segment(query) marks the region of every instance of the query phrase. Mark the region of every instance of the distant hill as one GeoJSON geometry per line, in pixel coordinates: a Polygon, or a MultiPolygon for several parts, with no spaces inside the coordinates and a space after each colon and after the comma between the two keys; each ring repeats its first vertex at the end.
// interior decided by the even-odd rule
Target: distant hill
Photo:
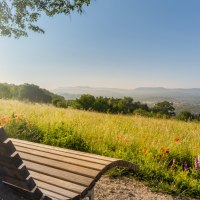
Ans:
{"type": "Polygon", "coordinates": [[[200,113],[200,88],[191,88],[187,89],[181,88],[170,89],[161,87],[142,87],[134,89],[128,89],[108,88],[104,88],[82,87],[61,87],[63,88],[58,88],[53,90],[54,93],[64,96],[67,99],[74,99],[79,97],[83,94],[90,94],[94,96],[99,96],[119,98],[126,96],[130,96],[131,97],[136,101],[141,101],[146,103],[149,105],[151,105],[157,102],[166,100],[174,103],[175,106],[178,113],[181,110],[186,110],[190,111],[194,113],[200,113]]]}

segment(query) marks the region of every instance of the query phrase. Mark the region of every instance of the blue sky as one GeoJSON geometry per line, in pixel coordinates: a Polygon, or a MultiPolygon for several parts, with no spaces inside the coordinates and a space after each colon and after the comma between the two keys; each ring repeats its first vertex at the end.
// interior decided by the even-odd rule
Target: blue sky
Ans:
{"type": "Polygon", "coordinates": [[[199,80],[200,70],[200,0],[195,0],[101,0],[92,1],[90,6],[85,8],[85,13],[81,15],[74,13],[69,16],[58,16],[51,18],[43,16],[39,21],[40,26],[44,28],[46,32],[44,35],[35,33],[30,33],[28,38],[15,39],[2,37],[0,39],[0,82],[5,82],[18,84],[25,83],[33,83],[48,89],[52,89],[62,86],[80,86],[103,87],[125,88],[148,87],[189,88],[200,87],[200,82],[199,80]]]}

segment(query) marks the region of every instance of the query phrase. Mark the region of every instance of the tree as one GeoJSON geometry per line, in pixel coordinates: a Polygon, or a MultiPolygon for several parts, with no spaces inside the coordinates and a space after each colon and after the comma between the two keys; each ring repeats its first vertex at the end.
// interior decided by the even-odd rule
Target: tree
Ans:
{"type": "Polygon", "coordinates": [[[1,98],[6,99],[10,99],[12,96],[9,85],[5,83],[0,83],[0,99],[3,99],[1,98]]]}
{"type": "Polygon", "coordinates": [[[188,121],[192,121],[194,118],[193,114],[188,111],[183,111],[179,113],[177,117],[177,119],[182,120],[187,122],[188,121]]]}
{"type": "Polygon", "coordinates": [[[96,97],[94,106],[94,110],[99,112],[103,112],[106,113],[108,111],[109,107],[108,102],[108,98],[105,98],[101,96],[100,97],[96,97]]]}
{"type": "Polygon", "coordinates": [[[91,0],[0,0],[0,36],[6,36],[18,38],[22,36],[27,36],[27,30],[31,30],[40,33],[44,33],[44,30],[39,27],[36,23],[40,17],[42,13],[48,16],[53,16],[57,14],[62,14],[67,15],[71,13],[72,11],[76,11],[80,13],[83,11],[83,5],[89,5],[91,0]]]}
{"type": "Polygon", "coordinates": [[[57,107],[63,108],[67,108],[67,104],[65,99],[64,98],[64,97],[58,95],[54,95],[52,98],[52,104],[57,107]]]}
{"type": "Polygon", "coordinates": [[[134,109],[133,100],[133,98],[129,97],[124,97],[124,98],[119,100],[118,105],[118,112],[121,113],[125,114],[132,113],[134,109]]]}
{"type": "Polygon", "coordinates": [[[164,101],[162,102],[156,103],[152,109],[153,112],[156,113],[160,114],[165,115],[168,117],[176,116],[175,115],[175,108],[173,107],[173,103],[167,102],[169,101],[164,101]]]}
{"type": "Polygon", "coordinates": [[[39,88],[39,86],[32,84],[24,84],[19,86],[19,94],[18,98],[21,100],[27,100],[33,102],[47,103],[51,103],[52,99],[51,93],[44,89],[39,88]]]}
{"type": "Polygon", "coordinates": [[[76,101],[81,109],[86,110],[90,110],[94,108],[95,102],[95,97],[91,95],[87,94],[83,94],[85,95],[80,95],[82,96],[78,99],[76,99],[76,101]]]}

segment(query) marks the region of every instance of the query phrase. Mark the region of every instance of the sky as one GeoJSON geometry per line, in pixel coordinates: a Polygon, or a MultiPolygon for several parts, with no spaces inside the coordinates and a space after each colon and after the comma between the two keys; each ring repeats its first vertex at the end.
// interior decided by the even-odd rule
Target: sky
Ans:
{"type": "Polygon", "coordinates": [[[49,18],[45,16],[41,17],[38,23],[45,31],[45,34],[29,33],[29,37],[17,39],[12,38],[0,37],[0,82],[15,83],[13,84],[32,83],[38,85],[43,88],[54,89],[58,87],[73,86],[82,86],[99,87],[131,89],[139,87],[193,88],[200,88],[200,0],[194,0],[96,0],[92,0],[90,6],[84,8],[84,14],[73,13],[69,16],[64,16],[60,15],[49,18]]]}

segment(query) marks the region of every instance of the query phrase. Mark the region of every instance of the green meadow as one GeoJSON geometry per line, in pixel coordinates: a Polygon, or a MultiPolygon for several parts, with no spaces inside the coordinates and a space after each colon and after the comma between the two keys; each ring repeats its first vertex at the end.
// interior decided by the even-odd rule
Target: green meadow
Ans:
{"type": "Polygon", "coordinates": [[[158,191],[166,191],[174,194],[178,194],[200,198],[200,170],[197,158],[200,153],[200,122],[184,122],[175,120],[148,118],[129,115],[130,116],[105,114],[69,109],[56,108],[50,105],[35,104],[9,100],[0,100],[0,125],[3,125],[9,136],[22,139],[68,148],[109,156],[119,158],[139,164],[139,169],[135,172],[120,168],[112,172],[111,175],[132,175],[137,178],[144,181],[154,189],[158,191]]]}

